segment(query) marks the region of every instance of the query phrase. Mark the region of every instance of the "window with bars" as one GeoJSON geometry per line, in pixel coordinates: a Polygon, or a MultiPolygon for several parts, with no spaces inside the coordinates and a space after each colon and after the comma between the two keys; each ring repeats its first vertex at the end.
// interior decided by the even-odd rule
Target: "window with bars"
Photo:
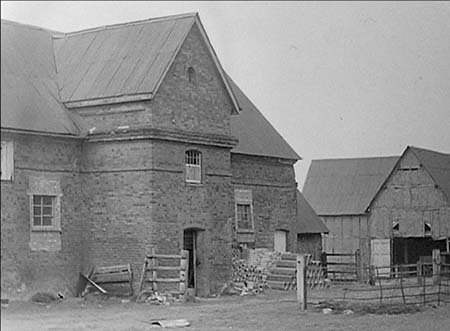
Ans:
{"type": "Polygon", "coordinates": [[[32,214],[33,212],[32,219],[33,227],[37,228],[54,227],[55,225],[54,219],[55,219],[54,207],[55,205],[55,197],[47,195],[33,195],[32,200],[32,214]]]}
{"type": "Polygon", "coordinates": [[[238,229],[247,230],[252,230],[253,228],[251,210],[251,205],[249,204],[240,204],[239,202],[236,206],[236,210],[237,226],[238,229]]]}
{"type": "Polygon", "coordinates": [[[199,151],[193,150],[188,150],[190,151],[186,151],[185,155],[186,175],[186,182],[195,183],[201,183],[201,154],[199,151]]]}

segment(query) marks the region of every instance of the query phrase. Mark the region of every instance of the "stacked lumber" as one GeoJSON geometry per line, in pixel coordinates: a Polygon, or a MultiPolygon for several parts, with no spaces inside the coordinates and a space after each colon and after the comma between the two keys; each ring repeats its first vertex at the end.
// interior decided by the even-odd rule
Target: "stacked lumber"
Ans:
{"type": "Polygon", "coordinates": [[[280,257],[280,253],[267,250],[268,249],[258,249],[246,250],[242,252],[238,249],[233,249],[232,262],[233,270],[232,281],[235,287],[243,292],[240,293],[251,294],[257,294],[262,292],[267,286],[267,280],[268,272],[280,257]],[[243,254],[246,258],[240,258],[243,254]]]}

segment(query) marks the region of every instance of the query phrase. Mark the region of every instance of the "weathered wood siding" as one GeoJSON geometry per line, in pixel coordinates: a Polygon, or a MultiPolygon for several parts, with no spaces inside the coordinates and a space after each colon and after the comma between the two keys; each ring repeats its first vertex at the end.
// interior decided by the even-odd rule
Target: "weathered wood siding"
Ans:
{"type": "Polygon", "coordinates": [[[396,236],[405,237],[425,237],[424,222],[430,223],[432,228],[431,236],[436,239],[450,236],[450,205],[443,193],[436,185],[429,173],[422,167],[417,159],[412,152],[408,152],[402,159],[398,167],[381,190],[371,206],[371,210],[369,215],[370,233],[371,237],[380,239],[393,237],[393,222],[399,222],[399,230],[396,236]]]}
{"type": "Polygon", "coordinates": [[[322,216],[321,218],[330,231],[328,235],[323,235],[323,250],[328,253],[340,253],[353,254],[358,249],[360,250],[361,258],[363,265],[368,265],[370,258],[370,253],[368,227],[368,223],[367,216],[363,215],[354,215],[352,216],[322,216]]]}

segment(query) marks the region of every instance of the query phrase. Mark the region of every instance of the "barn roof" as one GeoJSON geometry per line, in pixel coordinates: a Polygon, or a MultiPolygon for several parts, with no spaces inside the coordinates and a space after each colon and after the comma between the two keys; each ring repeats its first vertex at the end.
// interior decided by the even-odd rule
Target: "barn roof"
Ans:
{"type": "Polygon", "coordinates": [[[47,30],[23,24],[2,20],[1,25],[1,127],[6,128],[30,131],[45,132],[74,136],[79,135],[81,131],[75,120],[75,116],[65,109],[59,98],[52,44],[52,33],[47,30]]]}
{"type": "Polygon", "coordinates": [[[407,147],[413,152],[422,165],[428,172],[438,186],[442,190],[450,202],[450,154],[447,154],[425,149],[412,146],[407,147]]]}
{"type": "Polygon", "coordinates": [[[241,109],[238,115],[232,115],[231,122],[232,134],[239,139],[238,145],[233,148],[232,152],[236,153],[254,155],[260,155],[283,158],[297,160],[301,158],[284,139],[235,83],[229,76],[228,78],[232,89],[237,98],[239,105],[241,109]]]}
{"type": "MultiPolygon", "coordinates": [[[[82,119],[65,107],[87,98],[94,102],[108,102],[124,96],[135,97],[155,93],[160,83],[189,30],[196,22],[207,45],[211,46],[197,14],[186,14],[98,28],[66,34],[28,25],[2,20],[1,33],[1,125],[2,129],[9,129],[78,136],[86,134],[82,119]],[[137,65],[131,66],[134,61],[137,65]]],[[[214,50],[210,47],[211,54],[223,76],[225,85],[236,104],[242,111],[231,118],[232,134],[239,139],[239,143],[231,152],[255,155],[277,157],[296,160],[300,158],[223,70],[215,55],[214,50]]]]}
{"type": "Polygon", "coordinates": [[[328,233],[329,231],[324,223],[318,216],[314,210],[304,197],[301,192],[297,190],[297,233],[301,233],[305,234],[312,233],[328,233]]]}
{"type": "Polygon", "coordinates": [[[305,197],[314,209],[318,215],[359,215],[365,213],[375,195],[391,172],[399,157],[375,157],[373,158],[331,159],[317,160],[313,160],[309,169],[303,189],[303,193],[305,197]]]}

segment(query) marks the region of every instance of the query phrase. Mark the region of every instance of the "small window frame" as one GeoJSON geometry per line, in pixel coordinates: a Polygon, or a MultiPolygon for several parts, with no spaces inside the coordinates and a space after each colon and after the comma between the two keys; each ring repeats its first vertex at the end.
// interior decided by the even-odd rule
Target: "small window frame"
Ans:
{"type": "Polygon", "coordinates": [[[186,183],[195,184],[202,184],[202,154],[199,150],[191,149],[185,152],[185,179],[186,183]]]}
{"type": "Polygon", "coordinates": [[[236,205],[236,227],[238,231],[254,231],[253,216],[253,212],[252,203],[246,202],[248,203],[242,202],[237,202],[236,205]],[[245,223],[243,218],[242,217],[243,215],[246,215],[245,223]],[[247,224],[247,226],[242,226],[242,222],[247,224]]]}
{"type": "Polygon", "coordinates": [[[32,229],[54,229],[56,226],[55,218],[55,214],[56,196],[36,194],[32,196],[32,206],[31,210],[32,216],[32,229]],[[39,224],[35,224],[37,219],[39,224]],[[51,222],[48,224],[44,224],[49,221],[51,222]],[[48,211],[50,207],[50,212],[48,211]]]}

